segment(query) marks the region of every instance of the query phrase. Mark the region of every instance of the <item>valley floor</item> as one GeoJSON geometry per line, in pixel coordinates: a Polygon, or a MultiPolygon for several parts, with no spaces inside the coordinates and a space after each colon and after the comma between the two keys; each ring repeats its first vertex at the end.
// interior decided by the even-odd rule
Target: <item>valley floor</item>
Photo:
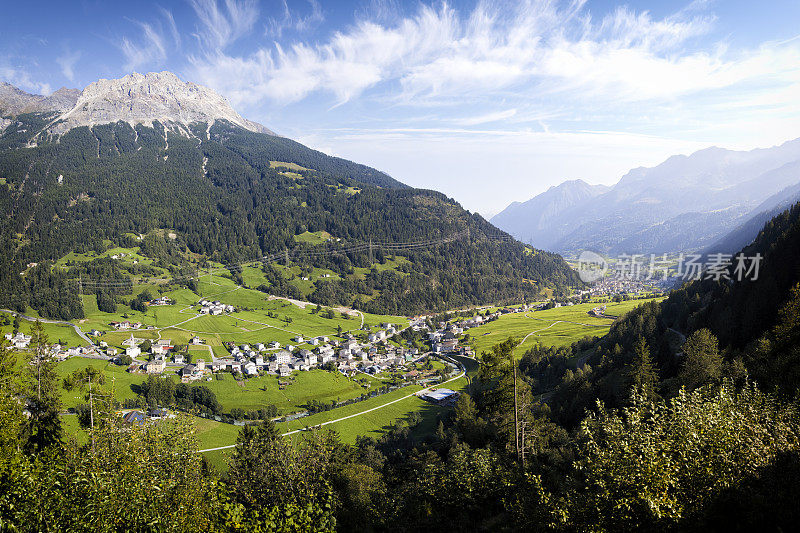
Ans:
{"type": "MultiPolygon", "coordinates": [[[[296,337],[334,336],[343,331],[352,331],[356,336],[365,338],[369,329],[378,330],[385,322],[406,328],[410,322],[405,317],[376,315],[350,311],[347,316],[339,310],[330,318],[325,318],[313,305],[268,296],[262,292],[238,286],[228,276],[202,276],[196,293],[183,288],[157,293],[172,300],[173,305],[152,306],[142,313],[121,304],[115,314],[98,311],[95,295],[84,295],[86,318],[75,323],[76,329],[65,324],[44,324],[51,341],[67,346],[85,344],[82,335],[96,329],[102,334],[92,339],[124,351],[124,342],[132,336],[139,340],[171,339],[173,345],[187,345],[192,337],[199,336],[204,344],[190,347],[192,358],[208,360],[231,355],[225,343],[248,344],[278,342],[282,346],[293,343],[296,337]],[[199,299],[216,300],[236,307],[237,312],[214,316],[199,314],[197,303],[199,299]],[[143,327],[134,331],[116,331],[110,323],[123,321],[140,322],[143,327]]],[[[356,399],[386,384],[389,378],[361,373],[350,376],[321,369],[294,373],[288,381],[270,374],[236,381],[231,373],[220,372],[200,383],[213,391],[225,411],[238,407],[247,411],[275,406],[280,415],[302,411],[310,401],[326,402],[356,399]]],[[[412,427],[412,435],[422,436],[433,433],[444,408],[420,399],[416,394],[427,385],[411,384],[381,395],[279,424],[281,433],[288,436],[298,435],[306,428],[322,425],[337,432],[344,442],[353,443],[359,435],[377,436],[397,423],[407,423],[413,413],[419,413],[422,421],[412,427]]],[[[517,357],[536,342],[549,346],[565,346],[586,336],[602,336],[608,331],[614,319],[590,316],[588,312],[597,304],[580,304],[552,309],[505,314],[493,321],[468,330],[464,343],[478,354],[511,337],[518,339],[517,357]]],[[[105,372],[118,401],[133,400],[148,375],[129,371],[102,358],[71,357],[58,366],[62,377],[75,370],[92,366],[105,372]]],[[[195,428],[200,447],[212,463],[222,468],[238,434],[239,426],[203,418],[195,418],[195,428]]],[[[463,356],[459,359],[461,372],[441,385],[457,391],[463,389],[477,370],[478,362],[463,356]]],[[[619,316],[641,304],[641,300],[607,304],[607,314],[619,316]]],[[[64,415],[65,427],[78,441],[87,439],[73,415],[64,415]]],[[[86,400],[80,395],[64,391],[62,399],[65,408],[73,408],[86,400]]],[[[134,287],[135,294],[147,289],[154,292],[158,287],[142,284],[134,287]]],[[[181,366],[175,366],[166,370],[171,375],[181,366]]],[[[10,326],[3,326],[2,333],[10,331],[10,326]]]]}

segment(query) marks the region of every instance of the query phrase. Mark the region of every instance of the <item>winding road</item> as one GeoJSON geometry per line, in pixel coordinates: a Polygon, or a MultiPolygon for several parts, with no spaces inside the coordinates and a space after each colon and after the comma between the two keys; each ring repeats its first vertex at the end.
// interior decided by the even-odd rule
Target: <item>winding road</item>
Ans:
{"type": "Polygon", "coordinates": [[[55,320],[33,317],[19,313],[18,312],[6,309],[0,309],[0,312],[8,313],[14,316],[18,316],[22,319],[32,322],[40,321],[42,323],[61,325],[72,327],[79,336],[89,344],[94,344],[90,338],[85,334],[81,330],[77,325],[67,321],[55,320]]]}

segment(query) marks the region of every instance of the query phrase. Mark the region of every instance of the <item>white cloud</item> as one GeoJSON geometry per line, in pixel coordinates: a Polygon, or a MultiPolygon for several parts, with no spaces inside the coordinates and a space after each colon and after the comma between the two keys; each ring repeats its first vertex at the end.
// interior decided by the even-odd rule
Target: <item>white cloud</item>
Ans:
{"type": "Polygon", "coordinates": [[[229,0],[219,3],[215,0],[188,0],[202,25],[197,35],[202,46],[214,50],[223,50],[231,44],[251,31],[259,17],[259,10],[256,2],[252,0],[229,0]]]}
{"type": "Polygon", "coordinates": [[[390,84],[376,96],[416,105],[429,101],[447,102],[486,98],[503,90],[518,98],[560,95],[585,101],[617,101],[666,100],[693,93],[716,90],[743,83],[762,82],[765,75],[799,81],[797,66],[800,47],[796,42],[766,44],[757,49],[733,51],[722,45],[703,50],[691,50],[692,40],[709,32],[715,19],[693,7],[659,20],[649,14],[621,8],[595,22],[583,2],[530,1],[499,6],[482,2],[470,13],[461,13],[445,4],[437,8],[424,5],[412,16],[381,24],[365,18],[321,43],[297,42],[287,47],[276,44],[244,56],[228,56],[220,46],[209,53],[191,58],[196,77],[216,88],[236,95],[241,103],[275,102],[280,105],[297,101],[319,91],[332,94],[337,105],[346,102],[383,83],[390,84]]]}
{"type": "Polygon", "coordinates": [[[167,57],[165,39],[159,26],[154,24],[137,21],[132,21],[140,28],[142,35],[138,42],[123,36],[119,46],[125,58],[125,63],[124,67],[126,71],[134,71],[142,67],[152,65],[157,65],[163,63],[167,57]]]}
{"type": "Polygon", "coordinates": [[[177,49],[181,47],[181,37],[171,11],[158,6],[161,17],[148,22],[136,20],[129,20],[138,27],[140,35],[137,39],[123,37],[118,45],[125,58],[124,67],[126,71],[134,71],[144,67],[160,66],[168,60],[170,38],[177,49]],[[166,23],[166,30],[163,28],[166,23]]]}
{"type": "Polygon", "coordinates": [[[508,110],[484,114],[476,116],[452,120],[454,123],[465,126],[477,125],[482,124],[500,121],[514,116],[518,113],[516,107],[508,110]]]}
{"type": "Polygon", "coordinates": [[[56,59],[56,61],[60,67],[62,74],[71,82],[75,80],[74,66],[81,57],[81,51],[71,51],[67,50],[64,54],[56,59]]]}
{"type": "Polygon", "coordinates": [[[267,21],[266,30],[266,34],[277,38],[282,37],[284,31],[291,30],[301,33],[314,29],[324,21],[324,17],[321,6],[317,0],[307,0],[310,8],[310,13],[304,16],[299,15],[290,9],[287,0],[283,0],[283,15],[280,19],[275,17],[270,17],[267,21]]]}
{"type": "Polygon", "coordinates": [[[174,19],[172,12],[166,9],[160,7],[158,8],[166,22],[174,43],[177,47],[181,47],[181,37],[174,19]]]}
{"type": "Polygon", "coordinates": [[[18,88],[33,94],[50,95],[52,92],[51,86],[47,83],[35,81],[29,73],[23,68],[13,66],[5,64],[0,64],[0,80],[5,81],[18,88]]]}

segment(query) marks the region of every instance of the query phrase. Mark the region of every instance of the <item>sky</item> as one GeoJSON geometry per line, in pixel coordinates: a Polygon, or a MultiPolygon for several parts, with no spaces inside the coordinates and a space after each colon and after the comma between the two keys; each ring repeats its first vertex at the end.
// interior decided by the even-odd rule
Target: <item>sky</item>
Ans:
{"type": "Polygon", "coordinates": [[[673,154],[685,154],[713,145],[740,150],[771,146],[800,136],[800,3],[796,0],[593,1],[573,0],[406,2],[395,0],[322,1],[304,0],[59,1],[30,3],[0,0],[6,22],[0,35],[0,79],[29,92],[47,94],[62,86],[82,88],[100,78],[118,78],[130,73],[170,70],[185,80],[209,86],[225,96],[240,114],[316,149],[375,167],[410,185],[439,190],[488,218],[513,201],[524,201],[565,180],[579,177],[590,183],[613,184],[631,168],[656,165],[673,154]]]}

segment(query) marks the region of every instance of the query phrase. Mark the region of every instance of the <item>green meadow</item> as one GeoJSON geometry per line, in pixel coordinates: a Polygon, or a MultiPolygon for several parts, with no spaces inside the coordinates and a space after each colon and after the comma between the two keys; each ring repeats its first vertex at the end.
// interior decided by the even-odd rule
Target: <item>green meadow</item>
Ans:
{"type": "Polygon", "coordinates": [[[170,338],[176,344],[185,344],[196,335],[209,345],[217,356],[226,355],[223,342],[234,342],[238,344],[276,341],[286,345],[299,335],[305,338],[336,335],[340,327],[342,331],[356,331],[362,327],[362,315],[364,327],[378,327],[386,321],[403,327],[409,322],[404,317],[359,313],[345,318],[336,310],[334,318],[324,318],[314,305],[301,306],[280,298],[271,298],[262,292],[237,286],[230,278],[216,275],[207,275],[200,278],[197,294],[186,289],[159,292],[155,287],[136,286],[136,292],[148,289],[154,297],[162,294],[174,300],[174,305],[149,307],[146,312],[135,311],[120,304],[116,313],[105,313],[98,310],[95,295],[82,296],[86,318],[78,322],[83,331],[94,329],[106,332],[102,339],[112,346],[121,347],[121,342],[130,337],[131,332],[113,330],[109,322],[127,320],[140,323],[153,328],[137,330],[133,336],[142,339],[170,338]],[[236,313],[216,316],[199,315],[197,303],[200,299],[217,300],[236,307],[236,313]]]}
{"type": "MultiPolygon", "coordinates": [[[[520,356],[535,343],[557,347],[567,346],[586,336],[604,336],[608,331],[614,320],[590,316],[588,312],[598,304],[591,303],[567,306],[546,310],[507,314],[487,324],[467,331],[470,336],[469,344],[477,354],[491,349],[491,347],[512,337],[520,341],[527,339],[515,349],[515,355],[520,356]]],[[[630,300],[623,302],[606,304],[606,314],[620,316],[648,300],[630,300]]]]}

